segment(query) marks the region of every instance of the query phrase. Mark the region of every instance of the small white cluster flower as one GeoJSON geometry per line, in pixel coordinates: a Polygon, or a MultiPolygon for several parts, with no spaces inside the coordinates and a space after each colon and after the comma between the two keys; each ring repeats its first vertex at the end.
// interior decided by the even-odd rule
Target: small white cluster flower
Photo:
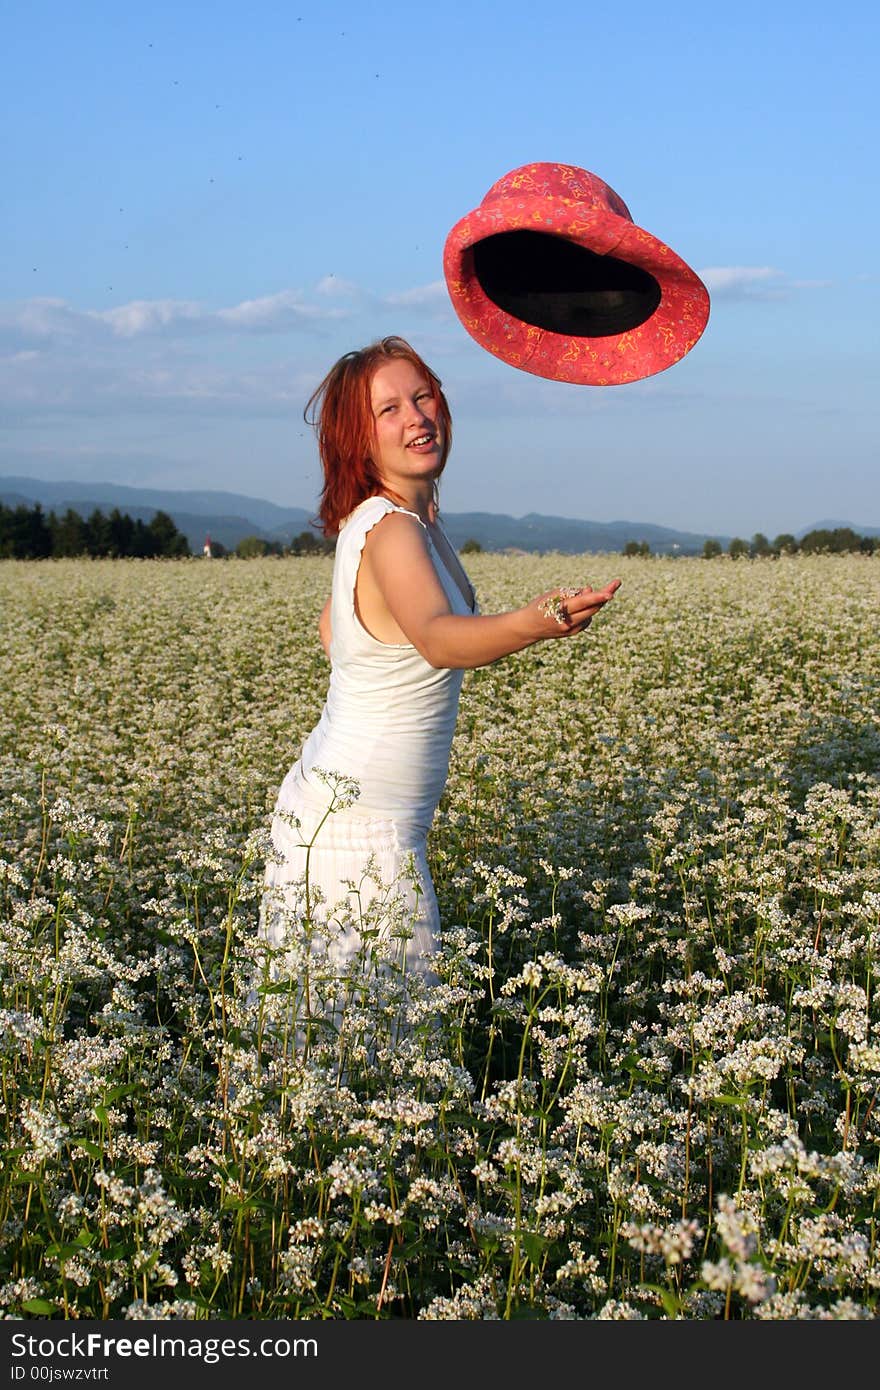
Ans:
{"type": "Polygon", "coordinates": [[[311,774],[324,784],[331,791],[330,809],[334,811],[347,809],[359,799],[361,792],[360,786],[357,780],[339,771],[313,766],[310,770],[311,774]]]}
{"type": "Polygon", "coordinates": [[[703,1230],[697,1219],[684,1219],[666,1227],[650,1223],[641,1225],[634,1223],[624,1223],[621,1232],[633,1249],[642,1253],[660,1256],[667,1265],[676,1265],[692,1256],[695,1244],[703,1235],[703,1230]]]}
{"type": "Polygon", "coordinates": [[[37,1165],[56,1156],[60,1151],[69,1131],[67,1126],[56,1114],[41,1108],[26,1097],[21,1105],[21,1124],[30,1144],[29,1150],[22,1160],[29,1164],[37,1165]]]}

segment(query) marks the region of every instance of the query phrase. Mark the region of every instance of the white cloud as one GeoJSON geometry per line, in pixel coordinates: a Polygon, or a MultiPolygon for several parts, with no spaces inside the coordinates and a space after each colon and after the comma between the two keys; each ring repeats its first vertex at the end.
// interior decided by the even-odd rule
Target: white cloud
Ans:
{"type": "Polygon", "coordinates": [[[137,300],[106,311],[89,311],[87,317],[106,323],[117,336],[132,338],[145,333],[160,332],[182,323],[192,324],[204,319],[204,313],[198,304],[190,301],[160,300],[155,301],[137,300]]]}
{"type": "Polygon", "coordinates": [[[362,298],[363,292],[359,286],[352,282],[331,273],[323,277],[315,287],[315,292],[323,297],[344,298],[362,298]]]}
{"type": "Polygon", "coordinates": [[[418,286],[407,290],[391,293],[385,297],[384,302],[392,306],[433,308],[441,303],[448,308],[449,302],[447,287],[444,280],[438,280],[422,286],[418,286]]]}
{"type": "Polygon", "coordinates": [[[708,267],[697,272],[716,298],[736,300],[780,300],[795,291],[828,288],[834,281],[814,279],[791,279],[782,271],[772,266],[731,266],[727,267],[708,267]]]}
{"type": "Polygon", "coordinates": [[[17,305],[0,306],[0,326],[12,347],[31,341],[67,341],[76,338],[101,336],[109,332],[113,337],[131,340],[154,336],[175,337],[181,334],[224,332],[278,332],[344,318],[348,312],[343,306],[310,303],[299,291],[288,289],[213,311],[196,302],[184,300],[136,300],[104,310],[77,310],[61,299],[36,299],[17,305]]]}
{"type": "Polygon", "coordinates": [[[783,279],[781,271],[769,266],[731,266],[729,267],[711,267],[700,270],[698,273],[710,291],[720,297],[739,298],[766,297],[768,289],[779,289],[783,279]]]}
{"type": "Polygon", "coordinates": [[[0,323],[4,329],[27,339],[69,338],[77,335],[83,327],[83,316],[73,309],[63,300],[56,298],[35,298],[18,305],[9,305],[0,307],[0,323]]]}
{"type": "Polygon", "coordinates": [[[265,334],[287,332],[346,320],[359,312],[388,308],[412,311],[415,315],[444,316],[452,311],[444,280],[381,295],[333,275],[325,276],[308,292],[290,288],[213,310],[196,301],[180,299],[137,299],[105,309],[79,310],[60,298],[36,298],[23,303],[0,306],[0,325],[7,347],[13,351],[35,342],[68,342],[73,339],[110,337],[130,341],[153,337],[171,338],[222,333],[265,334]]]}
{"type": "Polygon", "coordinates": [[[218,310],[213,318],[224,326],[252,331],[282,331],[300,324],[345,317],[345,309],[320,307],[308,304],[298,291],[284,290],[272,295],[245,301],[230,308],[218,310]]]}
{"type": "Polygon", "coordinates": [[[21,352],[0,359],[0,412],[10,426],[14,415],[22,419],[81,416],[90,418],[134,415],[160,407],[169,413],[196,413],[209,406],[212,414],[288,414],[300,410],[304,396],[298,381],[296,364],[285,359],[260,366],[221,365],[204,353],[184,354],[156,339],[138,343],[124,353],[111,345],[77,353],[21,352]]]}

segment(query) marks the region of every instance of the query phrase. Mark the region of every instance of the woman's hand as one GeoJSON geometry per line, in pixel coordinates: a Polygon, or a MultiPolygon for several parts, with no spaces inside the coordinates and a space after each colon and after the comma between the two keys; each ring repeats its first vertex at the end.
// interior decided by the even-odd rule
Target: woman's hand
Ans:
{"type": "Polygon", "coordinates": [[[596,613],[613,598],[621,583],[621,579],[613,579],[603,589],[595,590],[588,584],[580,588],[562,587],[548,591],[528,605],[540,620],[542,628],[539,638],[561,637],[584,631],[590,624],[596,613]]]}

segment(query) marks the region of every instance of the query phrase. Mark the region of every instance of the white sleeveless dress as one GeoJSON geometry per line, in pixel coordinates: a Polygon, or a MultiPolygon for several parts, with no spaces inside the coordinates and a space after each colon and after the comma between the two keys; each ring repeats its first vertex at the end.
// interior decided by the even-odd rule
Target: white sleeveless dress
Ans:
{"type": "MultiPolygon", "coordinates": [[[[337,536],[331,598],[330,682],[322,714],[280,787],[271,828],[273,846],[281,862],[266,863],[265,883],[271,894],[261,922],[261,935],[279,947],[299,915],[335,925],[326,942],[327,953],[337,967],[351,961],[363,947],[357,921],[368,920],[370,930],[393,931],[403,916],[408,927],[403,936],[406,969],[432,979],[430,961],[439,943],[440,920],[426,855],[427,834],[446,781],[464,671],[433,668],[410,643],[384,644],[365,630],[355,609],[355,583],[368,531],[392,511],[407,511],[382,496],[364,500],[345,521],[337,536]],[[343,794],[328,815],[338,779],[354,779],[359,795],[347,804],[343,794]]],[[[439,556],[425,527],[433,562],[454,614],[475,613],[439,556]]]]}

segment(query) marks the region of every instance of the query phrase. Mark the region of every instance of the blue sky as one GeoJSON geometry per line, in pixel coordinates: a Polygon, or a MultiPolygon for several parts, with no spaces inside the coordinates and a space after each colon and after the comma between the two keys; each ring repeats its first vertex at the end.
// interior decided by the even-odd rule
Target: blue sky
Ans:
{"type": "Polygon", "coordinates": [[[778,534],[828,519],[880,527],[878,451],[878,220],[876,64],[880,26],[876,4],[685,4],[483,3],[250,3],[65,4],[18,0],[5,8],[2,89],[4,213],[0,233],[0,473],[239,492],[312,508],[321,483],[313,439],[301,416],[309,392],[340,354],[389,332],[405,335],[441,375],[453,411],[454,445],[441,490],[444,508],[639,521],[722,534],[778,534]],[[599,175],[623,197],[636,223],[666,242],[704,278],[713,297],[709,326],[691,354],[646,382],[603,388],[549,382],[495,360],[469,337],[454,314],[442,274],[445,235],[504,173],[533,160],[571,163],[599,175]]]}

